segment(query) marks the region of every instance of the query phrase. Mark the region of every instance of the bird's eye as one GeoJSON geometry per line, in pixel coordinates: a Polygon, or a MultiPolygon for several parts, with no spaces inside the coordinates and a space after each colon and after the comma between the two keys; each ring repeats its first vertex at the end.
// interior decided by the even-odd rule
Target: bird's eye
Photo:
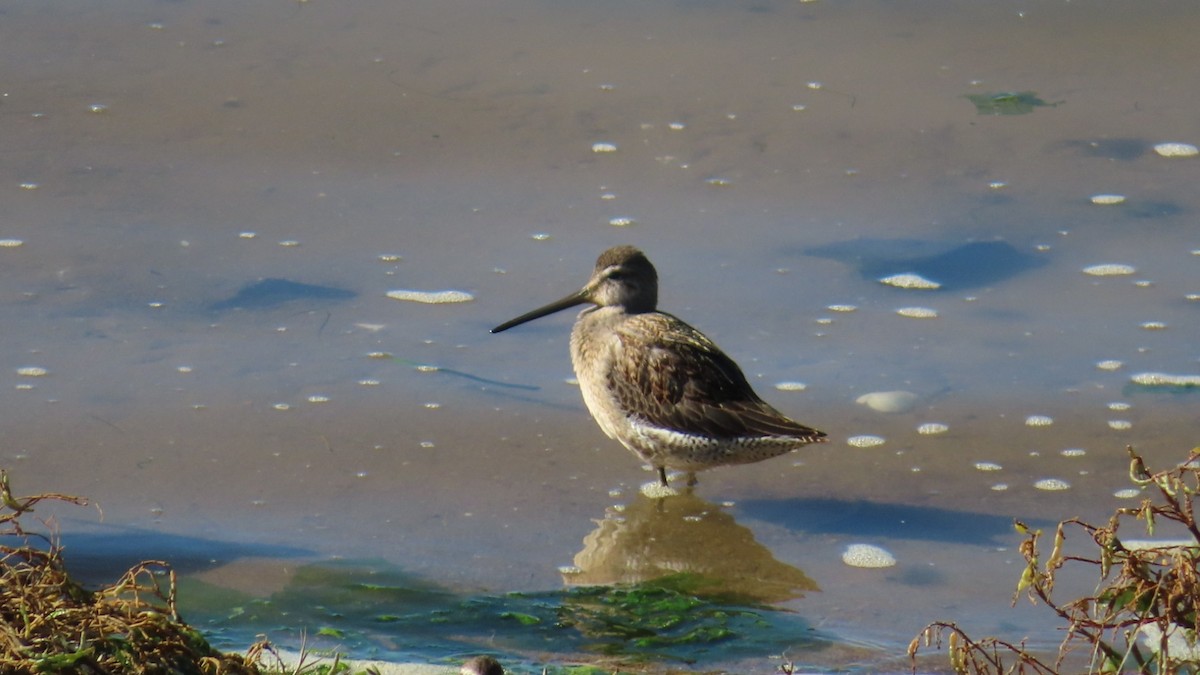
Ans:
{"type": "Polygon", "coordinates": [[[615,270],[609,273],[608,278],[612,280],[618,281],[622,280],[626,277],[626,273],[620,270],[615,270]]]}

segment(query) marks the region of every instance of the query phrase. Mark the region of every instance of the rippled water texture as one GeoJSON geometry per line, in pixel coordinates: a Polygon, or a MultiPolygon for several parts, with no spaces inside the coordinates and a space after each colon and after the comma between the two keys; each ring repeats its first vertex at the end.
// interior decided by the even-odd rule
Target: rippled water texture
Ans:
{"type": "Polygon", "coordinates": [[[741,672],[774,672],[783,653],[816,668],[890,664],[925,622],[952,619],[971,632],[1055,644],[1048,611],[1008,602],[1020,569],[1012,518],[1047,524],[1072,516],[1100,519],[1130,499],[1124,445],[1135,443],[1157,467],[1180,461],[1195,444],[1200,306],[1200,158],[1154,146],[1200,143],[1195,35],[1200,9],[1193,0],[1087,3],[823,1],[672,2],[464,1],[110,2],[11,2],[2,12],[0,218],[0,458],[18,493],[52,491],[91,496],[104,510],[52,509],[74,565],[96,579],[143,558],[170,559],[187,578],[259,596],[282,592],[297,567],[341,557],[365,561],[452,594],[557,593],[580,584],[630,582],[668,571],[713,574],[814,626],[826,647],[781,637],[753,655],[692,654],[704,668],[735,659],[741,672]],[[634,243],[659,267],[662,307],[703,330],[741,364],[761,395],[792,417],[828,432],[832,442],[767,462],[705,473],[691,501],[656,510],[638,490],[654,477],[592,423],[571,380],[565,313],[494,336],[488,328],[580,287],[603,248],[634,243]],[[880,549],[895,566],[851,567],[842,555],[880,549]]]}

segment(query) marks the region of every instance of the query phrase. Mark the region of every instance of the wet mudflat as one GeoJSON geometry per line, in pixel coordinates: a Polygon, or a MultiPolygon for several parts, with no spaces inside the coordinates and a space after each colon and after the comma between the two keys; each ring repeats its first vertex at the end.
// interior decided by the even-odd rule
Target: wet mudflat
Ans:
{"type": "MultiPolygon", "coordinates": [[[[772,673],[783,654],[818,668],[891,663],[925,622],[952,618],[972,630],[1054,645],[1053,620],[1035,607],[1007,608],[1021,566],[1011,519],[1047,524],[1075,515],[1099,519],[1129,500],[1125,443],[1162,465],[1182,459],[1195,442],[1195,336],[1200,309],[1199,158],[1160,152],[1162,143],[1197,144],[1193,3],[1178,0],[1105,7],[875,3],[418,3],[120,3],[17,3],[5,11],[0,52],[13,73],[0,104],[10,143],[1,161],[0,300],[6,318],[0,355],[0,460],[21,488],[87,495],[105,512],[57,511],[69,559],[98,579],[143,559],[167,558],[208,597],[225,588],[230,607],[270,601],[306,618],[292,625],[264,612],[282,641],[336,620],[293,599],[371,573],[418,599],[346,597],[342,615],[361,605],[372,629],[322,638],[376,653],[448,658],[458,645],[421,652],[412,624],[378,618],[432,612],[520,591],[532,605],[587,606],[573,588],[640,581],[668,570],[728,580],[743,608],[758,601],[796,613],[748,652],[669,647],[658,657],[772,673]],[[570,381],[566,314],[492,336],[489,327],[580,286],[599,251],[619,242],[643,247],[661,274],[660,306],[701,329],[742,365],[758,392],[787,414],[830,433],[832,442],[764,463],[702,474],[695,494],[660,509],[638,493],[652,475],[593,425],[570,381]],[[894,568],[850,568],[841,554],[859,542],[887,550],[894,568]]],[[[261,627],[197,600],[196,610],[236,640],[261,627]]],[[[466,653],[497,619],[486,614],[458,622],[466,653]]],[[[507,648],[529,655],[534,649],[519,630],[507,648]]]]}

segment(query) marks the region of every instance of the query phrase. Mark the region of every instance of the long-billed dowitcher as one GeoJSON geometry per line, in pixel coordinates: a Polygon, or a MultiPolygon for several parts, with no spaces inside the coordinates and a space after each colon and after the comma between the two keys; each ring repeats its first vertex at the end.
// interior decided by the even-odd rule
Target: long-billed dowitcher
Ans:
{"type": "Polygon", "coordinates": [[[600,254],[589,282],[579,291],[495,327],[493,334],[579,304],[593,303],[579,314],[569,339],[572,362],[587,408],[603,431],[657,470],[661,486],[668,487],[667,469],[688,472],[688,486],[696,484],[695,472],[719,466],[757,462],[824,439],[826,434],[793,421],[762,400],[751,388],[740,368],[705,335],[674,316],[657,310],[658,272],[641,251],[631,246],[616,246],[600,254]]]}

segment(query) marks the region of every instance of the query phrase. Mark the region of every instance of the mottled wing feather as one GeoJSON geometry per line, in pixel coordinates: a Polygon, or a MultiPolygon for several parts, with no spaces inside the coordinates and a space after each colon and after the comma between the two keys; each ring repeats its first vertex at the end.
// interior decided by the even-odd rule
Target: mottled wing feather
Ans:
{"type": "Polygon", "coordinates": [[[621,327],[618,336],[624,344],[625,355],[616,361],[609,375],[610,385],[623,409],[653,425],[682,432],[721,438],[756,436],[782,436],[818,439],[824,434],[787,418],[756,395],[738,366],[704,335],[685,323],[662,312],[636,315],[621,327]]]}

